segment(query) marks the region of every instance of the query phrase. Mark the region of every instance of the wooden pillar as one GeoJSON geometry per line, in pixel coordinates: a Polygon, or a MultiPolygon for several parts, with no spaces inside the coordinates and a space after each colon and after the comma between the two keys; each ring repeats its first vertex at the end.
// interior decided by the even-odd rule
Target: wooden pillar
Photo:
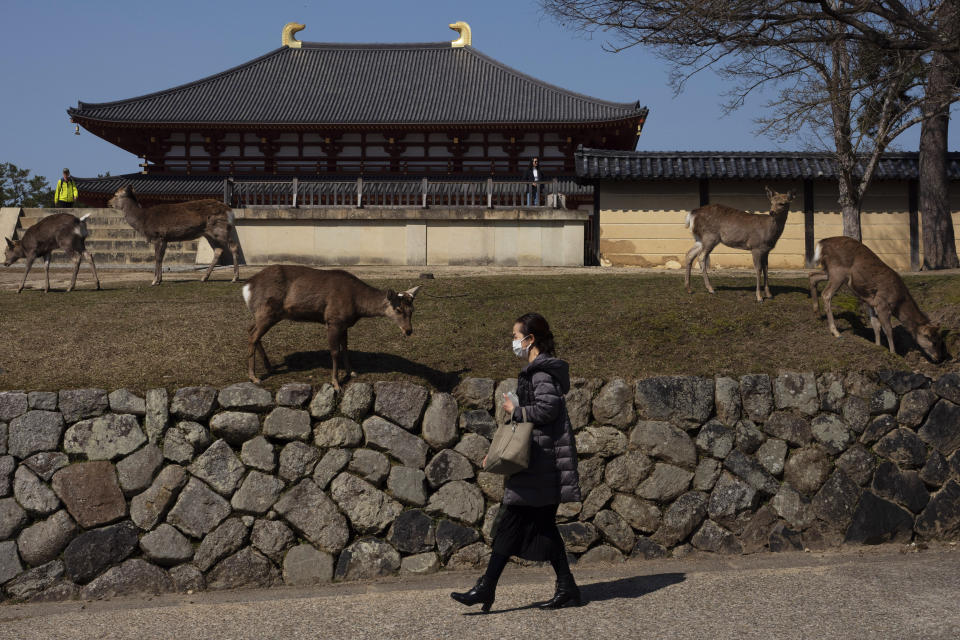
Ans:
{"type": "Polygon", "coordinates": [[[699,182],[699,206],[706,206],[709,202],[710,198],[709,195],[709,180],[705,178],[701,178],[699,182]]]}
{"type": "Polygon", "coordinates": [[[585,259],[585,266],[600,266],[599,253],[600,219],[600,196],[599,183],[594,181],[593,206],[593,215],[588,221],[589,229],[585,229],[585,237],[586,243],[584,259],[585,259]]]}
{"type": "Polygon", "coordinates": [[[910,263],[912,271],[919,271],[921,266],[920,255],[919,222],[919,212],[918,181],[912,178],[908,183],[909,234],[910,254],[910,263]]]}
{"type": "Polygon", "coordinates": [[[804,236],[805,248],[805,263],[807,268],[814,268],[817,266],[813,262],[814,247],[815,243],[814,224],[814,188],[812,179],[805,179],[803,183],[804,236]]]}

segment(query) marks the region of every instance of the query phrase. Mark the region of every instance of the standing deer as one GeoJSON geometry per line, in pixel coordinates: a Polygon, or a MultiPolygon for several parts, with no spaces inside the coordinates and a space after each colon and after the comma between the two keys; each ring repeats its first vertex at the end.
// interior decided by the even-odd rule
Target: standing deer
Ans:
{"type": "Polygon", "coordinates": [[[68,213],[61,213],[48,216],[26,230],[22,238],[17,242],[5,237],[7,247],[5,253],[4,266],[9,266],[19,259],[25,259],[25,272],[17,293],[22,291],[35,258],[41,257],[45,264],[45,281],[44,292],[48,292],[50,287],[49,269],[52,251],[59,249],[65,251],[67,256],[73,258],[74,266],[71,282],[67,290],[72,291],[75,286],[80,266],[81,258],[86,258],[89,262],[94,275],[97,290],[100,290],[100,283],[92,255],[85,249],[85,239],[88,234],[85,221],[92,214],[87,214],[80,218],[68,213]]]}
{"type": "Polygon", "coordinates": [[[251,278],[242,288],[243,297],[254,318],[249,330],[248,365],[249,379],[255,383],[261,382],[255,374],[255,352],[259,352],[269,373],[272,368],[261,342],[262,337],[275,324],[285,319],[326,324],[332,364],[332,383],[336,391],[341,391],[338,376],[338,356],[342,353],[347,382],[353,373],[349,362],[347,332],[360,318],[384,316],[393,320],[407,337],[412,334],[413,301],[420,287],[415,287],[404,292],[384,291],[368,285],[352,274],[341,270],[318,270],[300,266],[273,265],[264,269],[251,278]]]}
{"type": "Polygon", "coordinates": [[[155,246],[155,267],[153,285],[160,285],[162,278],[162,263],[168,242],[185,241],[204,237],[214,250],[214,257],[201,281],[207,281],[224,250],[228,248],[232,254],[234,269],[233,283],[239,279],[238,244],[232,240],[232,213],[229,206],[216,200],[209,199],[170,204],[160,204],[145,209],[139,203],[132,187],[128,185],[118,190],[109,202],[109,206],[122,211],[128,224],[145,236],[155,246]]]}
{"type": "Polygon", "coordinates": [[[846,284],[867,309],[876,344],[881,346],[880,329],[882,325],[891,353],[896,354],[890,317],[895,315],[921,348],[937,364],[948,356],[940,331],[919,308],[900,276],[867,247],[856,240],[848,237],[840,236],[823,239],[817,243],[813,260],[825,270],[809,274],[810,292],[815,313],[820,310],[817,288],[818,282],[829,281],[822,294],[829,331],[836,337],[840,337],[832,312],[831,299],[838,289],[846,284]]]}
{"type": "Polygon", "coordinates": [[[708,280],[709,255],[720,242],[733,248],[751,251],[757,278],[756,297],[761,304],[764,298],[773,298],[769,289],[767,271],[768,255],[783,233],[790,203],[796,196],[796,192],[792,190],[786,194],[775,193],[767,187],[766,192],[771,204],[769,214],[752,214],[720,204],[710,204],[691,211],[686,217],[686,226],[691,229],[695,243],[685,256],[685,286],[688,293],[692,293],[690,285],[690,275],[693,260],[699,257],[705,286],[710,294],[716,293],[708,280]],[[763,295],[761,295],[761,275],[763,282],[763,295]]]}

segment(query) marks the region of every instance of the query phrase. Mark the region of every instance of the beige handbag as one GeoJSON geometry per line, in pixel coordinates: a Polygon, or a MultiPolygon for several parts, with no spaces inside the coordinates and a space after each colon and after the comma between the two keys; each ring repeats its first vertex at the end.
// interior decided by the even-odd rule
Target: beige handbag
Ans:
{"type": "Polygon", "coordinates": [[[499,427],[495,433],[487,455],[484,471],[501,475],[508,476],[527,468],[529,460],[533,423],[526,420],[526,408],[521,408],[523,422],[518,422],[509,421],[499,427]]]}

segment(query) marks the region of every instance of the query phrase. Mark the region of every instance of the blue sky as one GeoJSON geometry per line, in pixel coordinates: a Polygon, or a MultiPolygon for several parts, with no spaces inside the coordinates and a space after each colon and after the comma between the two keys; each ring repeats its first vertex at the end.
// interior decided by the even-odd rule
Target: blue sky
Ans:
{"type": "MultiPolygon", "coordinates": [[[[490,56],[542,80],[603,99],[618,101],[638,100],[651,110],[637,148],[644,150],[803,150],[803,140],[781,144],[755,135],[753,119],[762,112],[763,99],[757,98],[729,117],[720,113],[724,83],[710,72],[698,75],[677,98],[668,85],[668,66],[649,51],[634,49],[615,54],[604,51],[602,37],[589,38],[567,31],[542,14],[536,0],[429,0],[344,2],[305,0],[246,1],[166,0],[162,2],[84,0],[80,2],[3,0],[4,37],[0,40],[0,72],[5,96],[0,101],[0,162],[11,162],[54,180],[65,165],[77,176],[137,172],[137,158],[84,131],[76,137],[64,110],[79,101],[100,102],[128,98],[195,80],[244,62],[279,47],[283,24],[294,21],[306,24],[298,39],[325,42],[434,42],[456,39],[448,24],[463,19],[472,26],[474,46],[490,56]]],[[[916,127],[896,141],[899,149],[915,150],[920,132],[916,127]]],[[[960,149],[960,123],[952,122],[950,149],[960,149]]]]}

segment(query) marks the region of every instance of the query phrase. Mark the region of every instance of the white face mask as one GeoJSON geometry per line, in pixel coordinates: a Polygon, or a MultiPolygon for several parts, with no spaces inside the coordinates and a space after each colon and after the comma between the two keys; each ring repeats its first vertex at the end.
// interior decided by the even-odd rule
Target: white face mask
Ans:
{"type": "Polygon", "coordinates": [[[523,347],[522,345],[524,338],[520,339],[514,339],[512,342],[512,346],[514,354],[518,357],[522,358],[527,357],[529,351],[529,347],[523,347]]]}

